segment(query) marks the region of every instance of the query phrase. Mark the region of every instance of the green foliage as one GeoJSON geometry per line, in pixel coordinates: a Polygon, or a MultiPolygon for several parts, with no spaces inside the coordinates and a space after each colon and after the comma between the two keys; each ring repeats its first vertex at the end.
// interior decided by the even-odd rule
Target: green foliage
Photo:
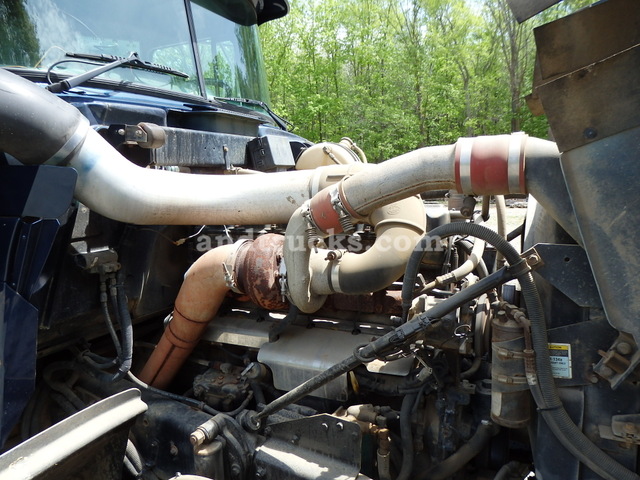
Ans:
{"type": "Polygon", "coordinates": [[[35,33],[35,27],[30,21],[29,17],[26,12],[23,2],[19,0],[8,0],[0,4],[0,63],[7,65],[31,66],[38,61],[39,53],[39,45],[35,33]]]}
{"type": "Polygon", "coordinates": [[[295,132],[312,141],[339,141],[342,136],[349,136],[363,148],[371,161],[381,161],[423,146],[452,143],[462,136],[507,133],[520,130],[539,137],[546,137],[547,125],[545,117],[531,117],[523,97],[530,93],[535,52],[532,30],[536,24],[563,15],[585,4],[588,0],[573,0],[522,25],[516,23],[504,0],[292,0],[290,14],[283,19],[263,25],[261,29],[273,108],[296,126],[295,132]]]}

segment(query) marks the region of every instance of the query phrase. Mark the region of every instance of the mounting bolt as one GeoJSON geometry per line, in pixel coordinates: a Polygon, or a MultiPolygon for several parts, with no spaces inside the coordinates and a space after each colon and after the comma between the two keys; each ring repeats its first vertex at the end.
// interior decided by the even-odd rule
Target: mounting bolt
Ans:
{"type": "Polygon", "coordinates": [[[325,422],[324,421],[321,425],[321,426],[324,431],[328,431],[329,427],[329,425],[325,422]]]}
{"type": "Polygon", "coordinates": [[[631,344],[627,342],[620,342],[616,345],[616,349],[620,354],[624,355],[628,355],[632,353],[633,352],[633,348],[631,344]]]}
{"type": "Polygon", "coordinates": [[[296,445],[299,443],[300,439],[300,435],[296,434],[295,433],[290,441],[291,444],[296,445]]]}
{"type": "Polygon", "coordinates": [[[337,422],[336,426],[339,431],[343,431],[344,429],[344,424],[341,422],[337,422]]]}
{"type": "Polygon", "coordinates": [[[528,255],[526,259],[527,263],[531,266],[537,265],[540,261],[540,257],[536,254],[534,253],[529,255],[528,255]]]}
{"type": "Polygon", "coordinates": [[[587,127],[583,132],[583,134],[586,139],[591,139],[589,140],[596,138],[598,135],[598,133],[596,129],[591,127],[587,127]]]}
{"type": "Polygon", "coordinates": [[[231,468],[230,472],[233,477],[238,477],[241,473],[241,467],[237,463],[233,463],[231,466],[231,468]]]}

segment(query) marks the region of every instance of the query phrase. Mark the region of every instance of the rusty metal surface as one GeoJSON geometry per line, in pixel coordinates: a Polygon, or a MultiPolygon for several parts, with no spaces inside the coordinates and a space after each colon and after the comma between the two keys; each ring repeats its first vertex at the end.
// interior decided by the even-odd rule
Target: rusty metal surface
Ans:
{"type": "Polygon", "coordinates": [[[162,127],[166,135],[166,142],[163,146],[152,151],[152,162],[158,165],[169,166],[209,167],[213,166],[226,167],[226,161],[237,167],[247,166],[246,157],[247,142],[254,137],[249,136],[215,132],[208,132],[176,128],[162,127]]]}
{"type": "Polygon", "coordinates": [[[402,315],[402,303],[400,291],[385,291],[374,292],[370,294],[356,295],[336,294],[329,296],[324,306],[326,308],[341,311],[395,315],[402,315]]]}
{"type": "Polygon", "coordinates": [[[640,3],[634,0],[607,0],[535,29],[535,34],[540,72],[540,79],[543,83],[554,77],[565,75],[607,58],[640,43],[640,3]]]}
{"type": "Polygon", "coordinates": [[[239,254],[236,264],[236,275],[240,289],[248,295],[254,303],[270,311],[287,309],[288,303],[283,300],[280,289],[279,276],[279,266],[281,261],[284,242],[284,236],[275,234],[265,234],[256,238],[250,247],[239,254]]]}
{"type": "Polygon", "coordinates": [[[579,11],[571,15],[538,28],[535,32],[538,53],[533,93],[529,102],[539,111],[536,101],[540,100],[559,148],[563,152],[602,139],[638,125],[640,121],[640,111],[636,106],[640,92],[637,88],[636,76],[640,65],[640,3],[633,0],[610,0],[579,11]]]}
{"type": "Polygon", "coordinates": [[[543,11],[553,5],[560,2],[562,0],[506,0],[519,23],[522,22],[543,11]]]}
{"type": "Polygon", "coordinates": [[[640,110],[637,106],[640,100],[640,90],[637,86],[637,74],[640,69],[640,45],[624,52],[538,87],[538,92],[560,151],[564,152],[605,138],[640,125],[640,110]]]}

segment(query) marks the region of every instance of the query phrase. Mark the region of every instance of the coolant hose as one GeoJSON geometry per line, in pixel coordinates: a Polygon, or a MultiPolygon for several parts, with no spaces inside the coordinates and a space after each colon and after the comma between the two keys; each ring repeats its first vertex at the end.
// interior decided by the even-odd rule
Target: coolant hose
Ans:
{"type": "Polygon", "coordinates": [[[498,427],[490,421],[483,420],[470,440],[454,453],[430,469],[417,476],[414,480],[444,480],[452,476],[467,464],[471,460],[477,456],[487,444],[492,437],[497,433],[498,427]]]}
{"type": "MultiPolygon", "coordinates": [[[[521,286],[522,292],[531,326],[532,340],[535,353],[536,379],[528,378],[532,394],[540,412],[545,421],[561,443],[567,450],[594,472],[606,479],[613,480],[640,480],[640,476],[629,470],[613,459],[593,443],[576,425],[570,418],[560,400],[553,377],[550,360],[546,325],[542,306],[538,292],[530,272],[516,273],[521,286]]],[[[456,222],[438,227],[429,232],[420,242],[408,262],[403,289],[403,307],[404,309],[406,291],[412,290],[421,260],[426,248],[430,247],[433,238],[442,238],[454,235],[467,235],[480,238],[493,245],[497,251],[503,254],[509,265],[513,266],[522,260],[517,251],[503,238],[494,231],[482,226],[469,223],[456,222]]]]}

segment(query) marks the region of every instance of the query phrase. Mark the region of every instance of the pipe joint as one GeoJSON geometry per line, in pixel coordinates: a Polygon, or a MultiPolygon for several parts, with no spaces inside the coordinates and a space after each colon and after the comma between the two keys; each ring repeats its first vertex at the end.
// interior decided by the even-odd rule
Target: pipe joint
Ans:
{"type": "Polygon", "coordinates": [[[321,240],[319,233],[319,229],[313,218],[310,207],[309,202],[305,202],[305,204],[301,208],[301,214],[304,220],[305,224],[305,238],[307,246],[317,252],[319,244],[321,240]]]}
{"type": "Polygon", "coordinates": [[[234,292],[240,294],[246,293],[238,285],[236,269],[237,262],[240,252],[250,247],[253,241],[248,239],[241,239],[234,243],[233,248],[231,252],[222,264],[225,285],[234,292]]]}
{"type": "Polygon", "coordinates": [[[341,187],[342,181],[337,185],[331,185],[322,190],[317,194],[313,196],[309,202],[309,211],[310,219],[317,228],[317,230],[326,236],[343,232],[347,234],[351,234],[355,232],[354,218],[361,217],[354,213],[344,195],[344,191],[341,187]]]}
{"type": "Polygon", "coordinates": [[[525,151],[528,135],[520,132],[509,135],[486,136],[471,138],[460,138],[456,144],[454,166],[456,187],[458,192],[470,195],[527,194],[525,183],[525,151]]]}
{"type": "Polygon", "coordinates": [[[339,190],[336,188],[332,188],[330,196],[331,200],[331,204],[338,217],[338,218],[342,231],[347,234],[351,234],[355,232],[355,226],[347,210],[342,201],[339,190]]]}

